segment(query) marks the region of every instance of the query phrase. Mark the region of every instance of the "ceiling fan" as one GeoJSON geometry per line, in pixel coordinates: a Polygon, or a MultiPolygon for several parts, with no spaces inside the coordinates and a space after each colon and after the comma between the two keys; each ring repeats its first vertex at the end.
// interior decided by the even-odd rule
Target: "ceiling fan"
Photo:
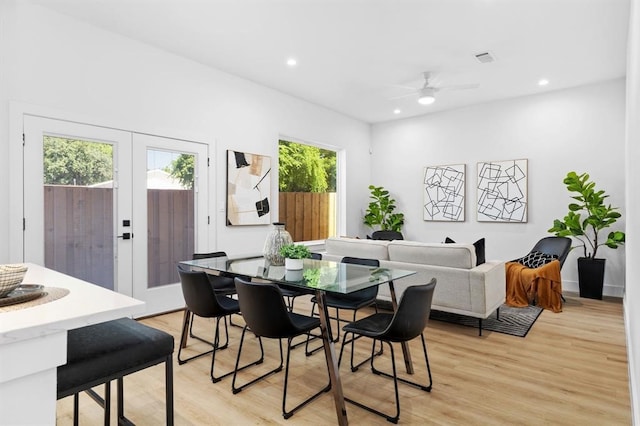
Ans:
{"type": "Polygon", "coordinates": [[[428,105],[434,103],[436,99],[436,93],[447,90],[461,90],[478,88],[480,84],[475,84],[453,85],[436,87],[431,82],[432,77],[433,77],[431,72],[423,72],[424,83],[423,86],[419,88],[404,86],[399,86],[407,89],[411,89],[413,92],[390,99],[397,99],[417,95],[417,102],[423,105],[428,105]]]}

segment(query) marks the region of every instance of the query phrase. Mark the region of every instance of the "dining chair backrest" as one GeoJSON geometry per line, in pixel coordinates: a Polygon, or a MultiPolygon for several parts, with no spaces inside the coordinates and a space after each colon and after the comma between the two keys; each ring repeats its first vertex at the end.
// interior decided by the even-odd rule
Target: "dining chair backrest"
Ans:
{"type": "Polygon", "coordinates": [[[235,278],[236,289],[241,312],[246,324],[253,333],[259,337],[276,338],[283,338],[296,336],[298,334],[296,329],[291,320],[280,289],[277,285],[272,283],[252,282],[247,281],[240,278],[235,278]]]}
{"type": "Polygon", "coordinates": [[[216,251],[218,252],[202,253],[194,253],[192,257],[192,260],[204,259],[211,258],[221,257],[225,257],[227,256],[226,252],[222,251],[216,251]]]}
{"type": "Polygon", "coordinates": [[[572,239],[566,237],[547,236],[541,239],[536,244],[531,250],[531,252],[536,251],[547,254],[559,256],[558,257],[561,267],[566,259],[571,248],[572,239]]]}
{"type": "Polygon", "coordinates": [[[403,296],[390,324],[384,332],[382,337],[390,341],[399,342],[408,341],[420,335],[426,326],[429,318],[433,296],[436,284],[436,279],[432,278],[430,282],[422,285],[410,286],[404,291],[403,296]]]}
{"type": "Polygon", "coordinates": [[[183,294],[187,308],[193,313],[198,316],[211,318],[221,316],[222,309],[211,285],[207,273],[200,271],[190,271],[178,268],[183,294]]]}
{"type": "MultiPolygon", "coordinates": [[[[378,286],[373,286],[371,287],[348,294],[339,296],[342,298],[351,299],[375,299],[377,295],[378,291],[378,286]]],[[[379,267],[379,259],[373,259],[363,258],[344,256],[340,262],[344,263],[360,265],[374,267],[379,267]]]]}

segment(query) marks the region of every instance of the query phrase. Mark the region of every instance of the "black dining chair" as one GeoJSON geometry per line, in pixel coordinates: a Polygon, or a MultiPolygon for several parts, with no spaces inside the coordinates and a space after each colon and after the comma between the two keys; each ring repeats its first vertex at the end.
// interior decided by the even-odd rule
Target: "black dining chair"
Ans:
{"type": "Polygon", "coordinates": [[[323,393],[330,390],[331,382],[287,412],[286,405],[288,378],[290,361],[291,343],[293,338],[320,328],[320,321],[316,318],[294,313],[288,310],[279,287],[272,283],[262,283],[246,281],[236,277],[235,282],[240,306],[246,325],[243,330],[236,362],[236,369],[233,376],[232,389],[234,394],[272,374],[281,371],[283,366],[283,361],[282,339],[287,339],[287,351],[283,391],[282,410],[283,416],[286,420],[293,415],[296,411],[323,393]],[[238,367],[240,361],[245,335],[248,330],[257,336],[262,350],[262,338],[278,339],[280,350],[280,362],[279,366],[256,378],[240,386],[236,386],[238,367]]]}
{"type": "Polygon", "coordinates": [[[433,278],[428,284],[411,286],[406,289],[395,313],[377,313],[362,319],[350,323],[344,326],[344,336],[339,358],[340,365],[348,334],[357,335],[373,339],[372,345],[371,370],[375,374],[393,378],[394,384],[396,408],[396,415],[390,415],[349,398],[345,397],[345,400],[371,412],[381,416],[393,423],[397,423],[400,415],[400,404],[398,388],[398,381],[417,387],[423,391],[430,392],[432,387],[432,379],[426,345],[423,332],[429,318],[433,296],[437,280],[433,278]],[[392,343],[409,342],[420,335],[428,377],[428,384],[422,384],[398,377],[396,367],[394,349],[392,343]],[[390,349],[392,365],[392,374],[378,370],[374,366],[374,356],[375,344],[377,340],[387,343],[390,349]]]}
{"type": "MultiPolygon", "coordinates": [[[[362,308],[373,305],[377,313],[376,299],[378,291],[378,285],[371,287],[348,294],[341,294],[329,293],[325,295],[326,307],[336,309],[336,315],[333,319],[337,320],[337,332],[333,342],[338,342],[340,338],[340,309],[353,310],[353,321],[355,321],[357,311],[362,308]]],[[[341,261],[343,263],[353,264],[374,267],[379,267],[379,261],[376,259],[371,259],[352,257],[343,257],[341,261]]],[[[353,371],[357,370],[359,366],[369,360],[367,359],[354,366],[353,355],[353,347],[356,339],[351,339],[352,346],[351,367],[353,371]]],[[[312,337],[307,336],[306,354],[310,355],[323,347],[321,346],[312,350],[308,350],[308,344],[312,337]]],[[[312,316],[315,315],[316,298],[314,296],[311,300],[313,304],[312,307],[312,316]]],[[[376,355],[382,354],[379,351],[376,355]]]]}
{"type": "MultiPolygon", "coordinates": [[[[224,320],[225,336],[225,343],[220,346],[220,320],[232,314],[239,313],[240,309],[238,301],[227,296],[219,295],[215,292],[210,284],[208,274],[201,271],[189,271],[178,268],[182,289],[186,304],[186,308],[182,328],[178,357],[178,363],[181,365],[192,360],[211,353],[212,357],[210,373],[211,379],[214,383],[229,375],[233,374],[235,370],[230,371],[220,376],[215,376],[214,371],[216,352],[227,348],[229,340],[227,324],[224,320]],[[213,343],[197,337],[195,338],[212,346],[211,350],[197,354],[185,359],[181,357],[182,350],[187,344],[189,326],[193,315],[206,318],[215,318],[215,331],[213,343]]],[[[241,369],[261,363],[263,359],[263,351],[259,359],[241,368],[241,369]]]]}
{"type": "MultiPolygon", "coordinates": [[[[222,273],[218,275],[208,274],[210,278],[211,284],[215,291],[218,293],[225,295],[235,294],[235,290],[234,277],[226,275],[222,273]]],[[[216,251],[218,252],[200,253],[194,253],[192,257],[193,260],[205,259],[210,258],[227,257],[226,252],[222,251],[216,251]]]]}
{"type": "MultiPolygon", "coordinates": [[[[234,295],[235,291],[234,276],[223,272],[218,273],[220,274],[214,274],[206,273],[215,292],[220,295],[234,295]]],[[[195,253],[191,256],[193,260],[213,258],[224,257],[228,257],[225,251],[217,251],[216,252],[200,253],[195,253]]],[[[191,337],[202,340],[202,339],[193,334],[193,316],[189,328],[191,337]]],[[[231,316],[229,316],[229,322],[231,326],[243,327],[234,323],[231,316]]]]}

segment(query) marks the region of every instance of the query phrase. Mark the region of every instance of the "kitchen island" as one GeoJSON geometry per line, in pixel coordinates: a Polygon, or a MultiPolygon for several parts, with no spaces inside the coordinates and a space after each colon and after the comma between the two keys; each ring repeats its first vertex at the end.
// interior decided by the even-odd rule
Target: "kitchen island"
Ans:
{"type": "Polygon", "coordinates": [[[16,305],[11,311],[0,311],[0,425],[54,425],[56,421],[56,368],[66,363],[67,335],[68,330],[124,317],[130,317],[144,311],[144,302],[34,264],[29,264],[23,284],[42,284],[46,288],[64,289],[64,297],[31,307],[26,301],[23,309],[16,305]]]}

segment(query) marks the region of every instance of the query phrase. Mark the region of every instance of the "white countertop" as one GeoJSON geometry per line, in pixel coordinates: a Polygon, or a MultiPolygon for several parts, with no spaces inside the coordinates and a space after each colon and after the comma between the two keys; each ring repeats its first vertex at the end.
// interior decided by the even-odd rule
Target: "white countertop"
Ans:
{"type": "Polygon", "coordinates": [[[101,287],[34,264],[28,264],[29,268],[23,281],[26,284],[41,284],[47,287],[56,287],[69,289],[70,293],[60,299],[43,304],[13,311],[0,313],[0,345],[16,342],[66,330],[77,328],[122,317],[128,317],[144,311],[144,302],[132,298],[101,287]]]}

